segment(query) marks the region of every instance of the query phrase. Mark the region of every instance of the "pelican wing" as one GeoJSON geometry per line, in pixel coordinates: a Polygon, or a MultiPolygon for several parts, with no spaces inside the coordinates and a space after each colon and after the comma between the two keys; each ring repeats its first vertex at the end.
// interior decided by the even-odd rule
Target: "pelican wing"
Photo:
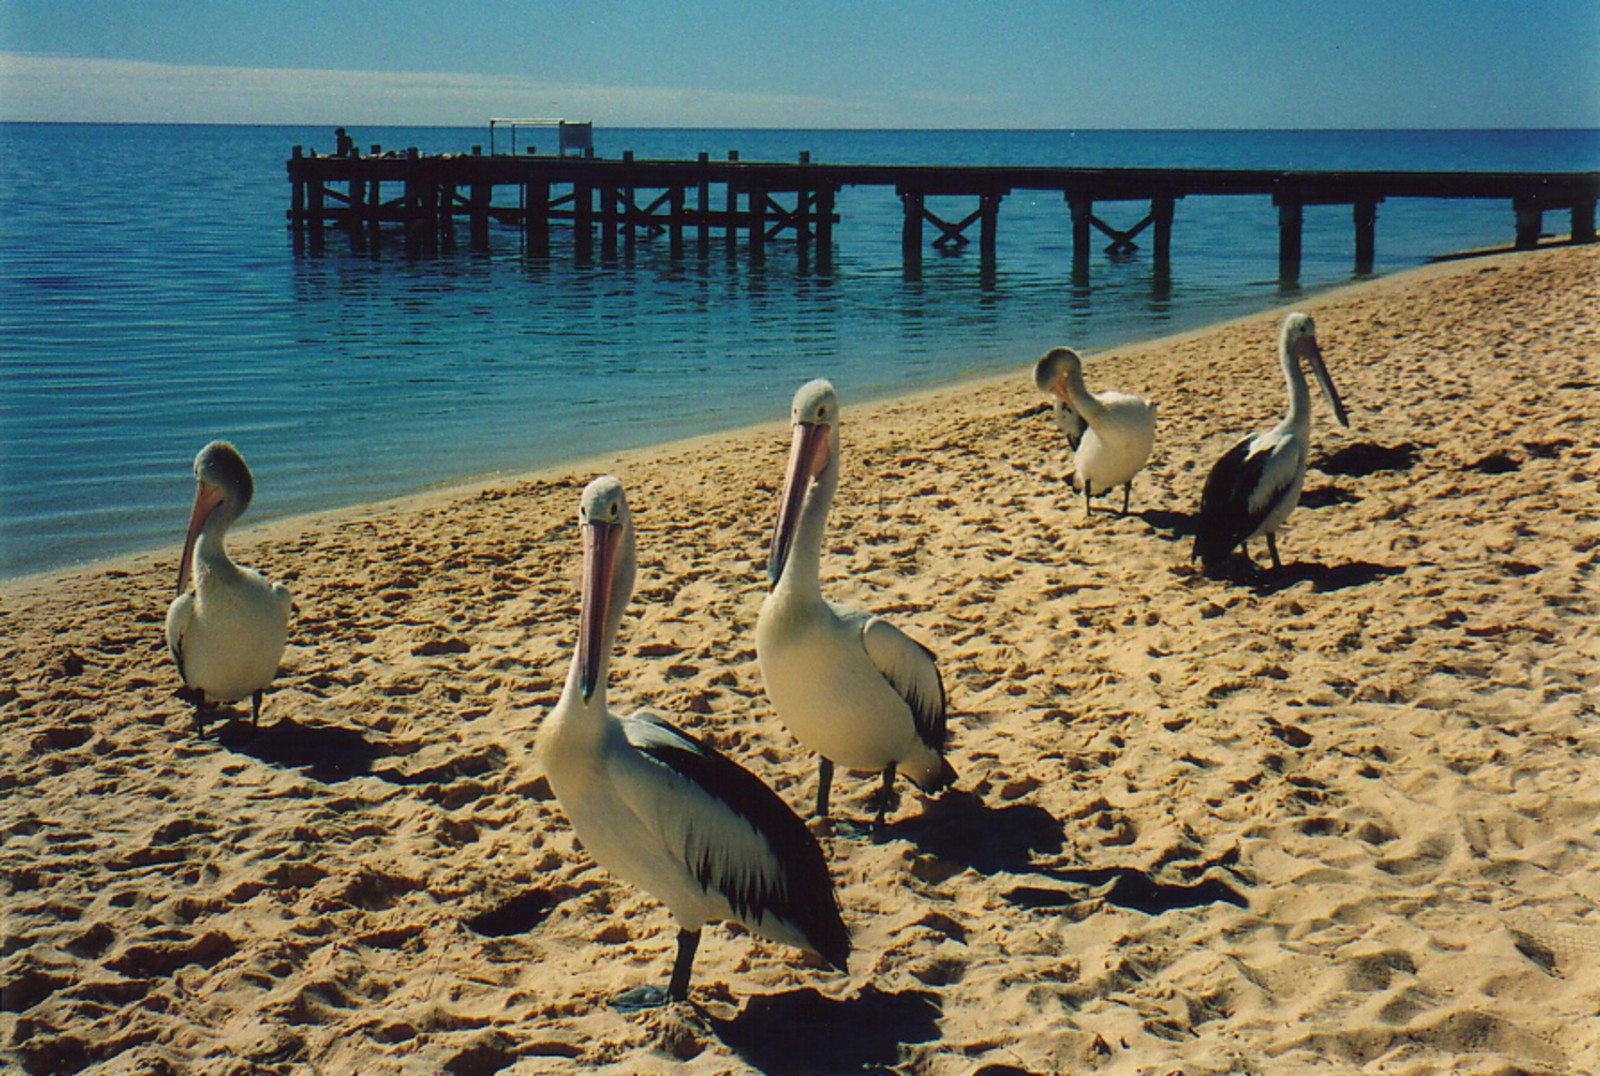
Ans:
{"type": "Polygon", "coordinates": [[[194,616],[194,592],[187,592],[180,595],[170,603],[165,624],[165,630],[168,647],[177,666],[182,681],[187,687],[188,681],[184,666],[183,652],[185,639],[194,616]]]}
{"type": "Polygon", "coordinates": [[[837,967],[844,970],[850,944],[823,855],[813,835],[781,798],[751,773],[702,742],[653,715],[637,714],[621,720],[624,735],[647,765],[661,767],[646,780],[617,782],[635,813],[658,833],[665,848],[680,850],[684,864],[703,888],[721,893],[742,923],[759,930],[764,919],[776,920],[837,967]]]}
{"type": "Polygon", "coordinates": [[[1304,448],[1299,439],[1273,431],[1243,438],[1218,460],[1209,474],[1202,493],[1194,553],[1207,563],[1220,560],[1246,540],[1287,494],[1293,490],[1304,466],[1304,448]]]}
{"type": "Polygon", "coordinates": [[[880,616],[868,616],[861,628],[863,645],[871,661],[911,709],[918,737],[934,751],[942,751],[947,739],[946,718],[946,699],[935,655],[926,647],[880,616]]]}

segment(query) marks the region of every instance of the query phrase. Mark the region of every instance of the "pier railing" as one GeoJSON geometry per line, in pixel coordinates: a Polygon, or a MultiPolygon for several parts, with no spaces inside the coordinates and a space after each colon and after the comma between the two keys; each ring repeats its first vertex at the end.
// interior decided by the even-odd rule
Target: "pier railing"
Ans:
{"type": "Polygon", "coordinates": [[[1156,271],[1168,271],[1176,205],[1183,198],[1252,195],[1269,197],[1277,212],[1280,281],[1292,284],[1299,276],[1305,206],[1350,204],[1355,238],[1355,272],[1365,275],[1373,267],[1378,206],[1388,198],[1494,199],[1510,204],[1516,248],[1537,246],[1546,212],[1567,211],[1573,242],[1594,242],[1600,172],[1371,172],[838,164],[740,161],[736,152],[724,160],[635,160],[631,153],[619,158],[416,153],[334,157],[304,155],[297,146],[287,165],[292,191],[288,220],[297,238],[319,247],[328,228],[342,229],[359,242],[379,242],[383,225],[399,225],[410,248],[427,253],[464,218],[474,244],[487,244],[491,220],[520,227],[534,253],[548,253],[554,222],[567,225],[579,256],[633,245],[639,236],[665,236],[673,257],[683,257],[691,240],[702,255],[718,240],[732,253],[743,236],[747,255],[759,262],[769,241],[789,237],[826,273],[831,265],[837,194],[844,186],[892,188],[902,203],[902,254],[908,275],[919,272],[925,247],[965,246],[976,224],[980,256],[992,265],[1001,204],[1014,191],[1059,192],[1070,214],[1074,279],[1087,280],[1095,229],[1110,239],[1110,253],[1132,252],[1145,228],[1150,228],[1156,271]],[[1097,203],[1148,202],[1150,211],[1133,227],[1118,229],[1096,214],[1097,203]],[[945,221],[927,207],[928,197],[959,196],[976,200],[971,214],[945,221]]]}

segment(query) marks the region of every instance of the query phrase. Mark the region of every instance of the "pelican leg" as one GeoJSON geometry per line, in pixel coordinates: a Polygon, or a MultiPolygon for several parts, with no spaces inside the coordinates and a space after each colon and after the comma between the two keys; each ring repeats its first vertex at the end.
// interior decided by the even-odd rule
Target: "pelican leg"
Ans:
{"type": "Polygon", "coordinates": [[[259,717],[260,709],[263,697],[263,690],[259,689],[252,693],[251,700],[251,720],[252,728],[259,728],[259,717]]]}
{"type": "Polygon", "coordinates": [[[829,795],[834,766],[830,759],[823,757],[819,757],[817,798],[814,817],[827,819],[829,808],[829,795]]]}
{"type": "Polygon", "coordinates": [[[897,770],[895,765],[892,763],[882,771],[880,787],[874,797],[875,805],[875,829],[882,830],[887,812],[894,806],[896,800],[894,786],[897,770]]]}
{"type": "Polygon", "coordinates": [[[1085,503],[1085,520],[1090,519],[1092,512],[1092,502],[1091,483],[1086,480],[1084,484],[1085,503]]]}
{"type": "Polygon", "coordinates": [[[203,735],[206,729],[206,724],[212,709],[202,690],[185,686],[175,693],[178,698],[194,706],[193,719],[197,733],[203,735]]]}
{"type": "Polygon", "coordinates": [[[678,949],[668,989],[668,997],[675,1002],[687,1000],[691,968],[701,936],[700,930],[680,930],[678,934],[678,949]]]}
{"type": "Polygon", "coordinates": [[[1275,533],[1269,532],[1266,536],[1266,541],[1274,570],[1281,570],[1282,566],[1275,540],[1275,533]]]}
{"type": "Polygon", "coordinates": [[[1126,515],[1128,511],[1131,495],[1131,480],[1124,485],[1124,501],[1121,514],[1126,515]]]}

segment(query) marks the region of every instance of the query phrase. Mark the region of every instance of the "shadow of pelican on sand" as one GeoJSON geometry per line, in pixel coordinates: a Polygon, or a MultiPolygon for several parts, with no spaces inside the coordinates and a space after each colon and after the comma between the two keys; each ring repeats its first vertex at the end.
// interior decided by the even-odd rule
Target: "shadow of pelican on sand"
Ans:
{"type": "Polygon", "coordinates": [[[903,1044],[933,1041],[939,1037],[940,1003],[934,993],[914,990],[888,993],[867,985],[856,998],[833,1000],[810,988],[751,997],[738,1014],[726,1020],[707,1015],[712,1031],[722,1043],[766,1076],[806,1076],[813,1073],[871,1072],[875,1066],[894,1066],[900,1059],[903,1044]]]}

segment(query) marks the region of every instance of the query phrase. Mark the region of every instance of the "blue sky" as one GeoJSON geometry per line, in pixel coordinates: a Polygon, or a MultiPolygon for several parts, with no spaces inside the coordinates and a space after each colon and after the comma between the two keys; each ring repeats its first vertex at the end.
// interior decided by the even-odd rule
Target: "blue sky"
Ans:
{"type": "Polygon", "coordinates": [[[489,116],[566,117],[616,126],[1128,128],[1287,127],[1600,127],[1600,0],[1210,0],[923,0],[919,3],[743,0],[593,0],[557,3],[499,0],[0,0],[0,119],[29,120],[479,126],[489,116]]]}

